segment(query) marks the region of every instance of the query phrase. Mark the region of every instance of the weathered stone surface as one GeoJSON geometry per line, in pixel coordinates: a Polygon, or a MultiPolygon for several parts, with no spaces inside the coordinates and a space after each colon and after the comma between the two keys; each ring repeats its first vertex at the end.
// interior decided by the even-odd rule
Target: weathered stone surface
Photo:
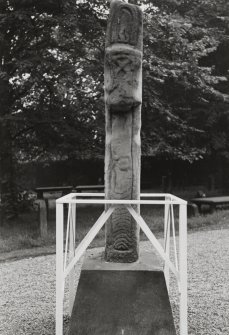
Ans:
{"type": "Polygon", "coordinates": [[[136,107],[140,105],[142,100],[141,80],[142,70],[141,72],[142,53],[139,51],[131,47],[118,44],[106,48],[105,61],[105,103],[108,105],[111,112],[115,112],[116,111],[120,113],[131,112],[131,109],[136,107]]]}
{"type": "MultiPolygon", "coordinates": [[[[140,139],[141,117],[142,85],[142,13],[139,7],[116,0],[111,2],[111,6],[106,39],[105,62],[105,98],[106,120],[106,141],[105,164],[105,187],[106,199],[139,199],[140,195],[140,139]]],[[[125,208],[120,207],[116,209],[111,218],[106,225],[106,242],[105,257],[107,261],[120,262],[133,262],[137,260],[138,256],[138,248],[139,230],[132,218],[125,208]]]]}
{"type": "Polygon", "coordinates": [[[130,45],[137,49],[142,50],[143,41],[142,36],[142,13],[139,7],[134,5],[129,4],[119,0],[111,0],[110,15],[108,23],[106,41],[106,47],[110,46],[110,45],[118,43],[122,43],[130,45]]]}

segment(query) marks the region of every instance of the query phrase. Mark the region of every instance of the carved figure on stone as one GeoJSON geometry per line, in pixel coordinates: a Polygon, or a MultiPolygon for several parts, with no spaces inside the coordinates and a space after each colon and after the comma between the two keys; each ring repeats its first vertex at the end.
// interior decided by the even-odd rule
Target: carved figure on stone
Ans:
{"type": "MultiPolygon", "coordinates": [[[[142,86],[142,13],[139,7],[119,0],[113,0],[111,3],[110,14],[107,31],[105,57],[105,99],[106,121],[106,142],[105,165],[105,191],[107,199],[139,199],[140,195],[140,138],[141,116],[142,86]]],[[[125,208],[126,207],[118,207],[114,212],[106,225],[106,242],[105,257],[107,261],[122,262],[132,262],[138,260],[139,229],[125,208]]]]}
{"type": "Polygon", "coordinates": [[[141,76],[141,53],[136,50],[132,50],[127,47],[121,46],[116,46],[115,48],[111,48],[106,51],[105,62],[105,66],[107,70],[105,73],[105,101],[112,111],[128,112],[132,109],[140,105],[142,100],[141,93],[141,89],[139,89],[140,80],[139,79],[141,76]]]}

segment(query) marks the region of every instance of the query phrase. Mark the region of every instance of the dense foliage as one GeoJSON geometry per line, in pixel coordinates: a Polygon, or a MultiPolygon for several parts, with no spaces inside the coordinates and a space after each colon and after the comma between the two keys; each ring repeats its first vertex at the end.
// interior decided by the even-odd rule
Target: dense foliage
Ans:
{"type": "MultiPolygon", "coordinates": [[[[1,189],[2,197],[7,193],[12,195],[15,162],[19,160],[66,159],[73,157],[102,157],[104,149],[103,65],[105,33],[109,4],[103,0],[79,1],[0,0],[0,76],[1,110],[0,114],[1,146],[0,150],[1,170],[1,189]]],[[[142,139],[142,154],[168,159],[179,159],[193,161],[208,155],[222,156],[229,158],[229,110],[229,86],[228,81],[229,59],[229,5],[227,0],[170,0],[158,1],[143,0],[138,2],[144,9],[144,51],[143,74],[142,139]]]]}

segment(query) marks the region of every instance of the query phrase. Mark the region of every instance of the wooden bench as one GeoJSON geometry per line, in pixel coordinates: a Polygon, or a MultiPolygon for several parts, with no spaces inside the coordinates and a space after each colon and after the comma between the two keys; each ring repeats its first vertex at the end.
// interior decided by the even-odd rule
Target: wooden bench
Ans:
{"type": "Polygon", "coordinates": [[[105,188],[105,186],[103,185],[82,185],[84,186],[79,186],[75,187],[76,192],[81,192],[79,193],[84,192],[91,191],[95,192],[93,191],[103,192],[105,188]]]}
{"type": "Polygon", "coordinates": [[[39,187],[35,188],[35,192],[37,193],[37,199],[35,203],[38,205],[39,213],[39,222],[40,234],[41,238],[45,238],[47,237],[48,229],[48,211],[49,213],[48,199],[44,197],[44,193],[55,193],[60,192],[62,196],[69,193],[73,190],[73,186],[60,186],[56,187],[39,187]]]}
{"type": "Polygon", "coordinates": [[[103,193],[104,189],[104,185],[85,185],[81,186],[78,186],[74,188],[73,186],[69,186],[39,187],[35,188],[35,192],[37,193],[37,199],[35,203],[38,205],[39,211],[39,223],[40,235],[43,239],[47,237],[48,227],[48,217],[49,211],[48,198],[44,198],[44,193],[55,193],[60,192],[62,196],[72,192],[79,192],[77,193],[92,191],[92,192],[97,191],[97,192],[102,191],[103,193]]]}
{"type": "Polygon", "coordinates": [[[191,199],[191,202],[197,205],[198,207],[199,212],[202,213],[202,206],[204,205],[208,205],[210,208],[210,212],[213,213],[217,208],[224,207],[229,207],[229,196],[221,196],[219,197],[211,197],[197,198],[191,199]]]}
{"type": "Polygon", "coordinates": [[[49,193],[60,192],[62,193],[62,196],[69,193],[73,190],[73,186],[59,186],[57,187],[39,187],[35,188],[35,192],[37,193],[37,199],[44,199],[44,193],[51,192],[49,193]]]}

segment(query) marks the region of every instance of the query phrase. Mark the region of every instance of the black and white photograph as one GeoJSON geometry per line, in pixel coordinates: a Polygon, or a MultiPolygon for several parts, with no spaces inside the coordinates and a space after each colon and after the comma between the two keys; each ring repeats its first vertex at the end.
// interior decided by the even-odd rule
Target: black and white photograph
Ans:
{"type": "Polygon", "coordinates": [[[0,335],[229,335],[229,0],[0,0],[0,335]]]}

